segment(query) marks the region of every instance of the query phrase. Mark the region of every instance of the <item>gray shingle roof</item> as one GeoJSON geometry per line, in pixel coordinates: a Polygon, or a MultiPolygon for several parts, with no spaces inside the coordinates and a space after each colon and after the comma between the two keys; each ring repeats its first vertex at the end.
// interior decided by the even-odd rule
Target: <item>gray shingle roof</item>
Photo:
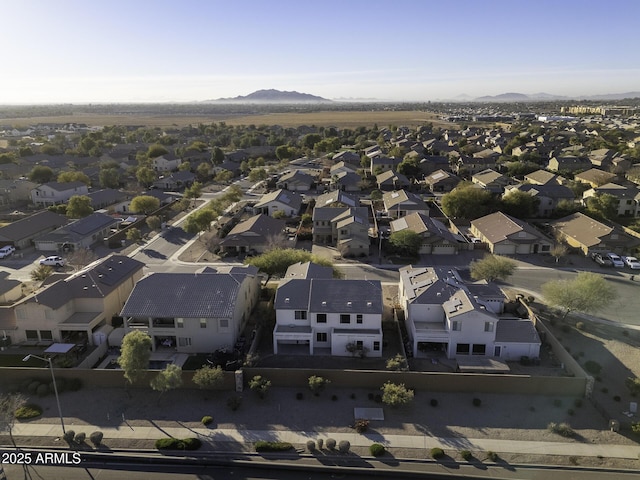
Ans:
{"type": "Polygon", "coordinates": [[[338,313],[382,313],[382,293],[380,281],[354,280],[328,279],[312,279],[310,289],[309,310],[315,312],[338,313]]]}
{"type": "Polygon", "coordinates": [[[239,290],[242,282],[247,276],[240,274],[230,274],[208,273],[199,274],[165,273],[153,273],[139,281],[134,288],[122,311],[122,316],[131,317],[192,318],[228,318],[233,316],[239,290]]]}
{"type": "Polygon", "coordinates": [[[496,330],[495,342],[508,343],[540,343],[540,339],[532,322],[528,320],[502,319],[497,323],[496,330]]]}
{"type": "Polygon", "coordinates": [[[29,237],[51,228],[56,228],[64,225],[69,221],[65,216],[46,210],[12,223],[4,227],[0,228],[0,237],[14,241],[18,241],[24,238],[29,237]]]}

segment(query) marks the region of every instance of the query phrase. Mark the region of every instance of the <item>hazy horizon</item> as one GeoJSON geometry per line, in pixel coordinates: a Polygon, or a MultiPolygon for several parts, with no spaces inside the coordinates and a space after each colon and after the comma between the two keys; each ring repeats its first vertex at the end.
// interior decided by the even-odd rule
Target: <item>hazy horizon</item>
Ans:
{"type": "Polygon", "coordinates": [[[152,1],[93,3],[70,0],[53,3],[43,0],[27,0],[4,4],[6,45],[0,84],[0,104],[77,103],[185,103],[247,95],[257,90],[270,89],[307,93],[329,99],[365,98],[380,101],[434,101],[466,95],[473,98],[510,92],[529,94],[544,93],[573,97],[640,91],[640,53],[635,30],[640,4],[632,0],[593,1],[582,0],[519,2],[500,0],[442,2],[411,0],[384,2],[377,0],[326,1],[321,4],[289,1],[152,1]]]}

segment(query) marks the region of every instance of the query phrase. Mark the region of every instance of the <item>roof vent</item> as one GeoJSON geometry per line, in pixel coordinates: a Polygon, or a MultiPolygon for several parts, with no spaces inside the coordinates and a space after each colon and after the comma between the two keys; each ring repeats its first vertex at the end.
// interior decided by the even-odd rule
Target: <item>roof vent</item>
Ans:
{"type": "Polygon", "coordinates": [[[367,302],[367,307],[371,307],[372,306],[372,302],[370,301],[367,302]]]}
{"type": "Polygon", "coordinates": [[[327,305],[327,302],[326,301],[322,301],[322,305],[325,306],[327,305]]]}
{"type": "Polygon", "coordinates": [[[348,301],[347,304],[347,306],[351,307],[352,306],[352,302],[350,301],[348,301]]]}
{"type": "Polygon", "coordinates": [[[285,298],[284,302],[285,304],[289,304],[290,300],[290,298],[288,297],[286,298],[285,298]]]}

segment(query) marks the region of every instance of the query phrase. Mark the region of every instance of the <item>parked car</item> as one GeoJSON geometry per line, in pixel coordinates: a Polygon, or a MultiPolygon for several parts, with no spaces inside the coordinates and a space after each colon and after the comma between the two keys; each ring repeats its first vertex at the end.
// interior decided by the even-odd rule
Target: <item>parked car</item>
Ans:
{"type": "Polygon", "coordinates": [[[11,246],[12,245],[8,245],[1,248],[0,249],[0,259],[5,258],[11,255],[15,252],[15,247],[11,246]]]}
{"type": "Polygon", "coordinates": [[[606,256],[611,261],[613,266],[616,268],[624,268],[625,265],[621,257],[614,253],[607,253],[606,256]]]}
{"type": "Polygon", "coordinates": [[[640,262],[636,257],[630,256],[624,256],[622,258],[625,264],[630,268],[635,270],[636,269],[640,269],[640,262]]]}
{"type": "Polygon", "coordinates": [[[599,253],[593,253],[592,256],[593,260],[597,263],[603,266],[607,266],[609,267],[613,266],[613,262],[606,255],[602,255],[599,253]]]}
{"type": "Polygon", "coordinates": [[[40,260],[40,265],[52,266],[56,267],[60,267],[64,266],[65,261],[62,257],[58,256],[50,256],[40,260]]]}

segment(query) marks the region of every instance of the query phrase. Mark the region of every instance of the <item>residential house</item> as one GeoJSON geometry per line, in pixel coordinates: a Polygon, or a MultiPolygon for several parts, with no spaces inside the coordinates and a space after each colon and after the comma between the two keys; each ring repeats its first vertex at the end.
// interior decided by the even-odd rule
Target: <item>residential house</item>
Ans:
{"type": "Polygon", "coordinates": [[[541,342],[532,321],[508,317],[503,314],[504,296],[494,284],[475,284],[465,281],[455,269],[407,266],[400,269],[400,276],[398,300],[403,309],[406,329],[410,340],[413,356],[419,357],[443,355],[450,359],[457,359],[460,365],[468,357],[485,357],[504,360],[518,360],[523,356],[538,358],[541,342]]]}
{"type": "Polygon", "coordinates": [[[586,205],[589,198],[602,195],[609,195],[615,197],[617,202],[617,208],[616,215],[624,217],[636,217],[640,212],[640,190],[635,186],[625,186],[614,183],[608,183],[589,189],[583,193],[583,203],[586,205]]]}
{"type": "Polygon", "coordinates": [[[354,172],[340,172],[332,175],[331,182],[332,189],[337,190],[352,192],[359,192],[361,189],[362,177],[358,174],[354,172]]]}
{"type": "Polygon", "coordinates": [[[410,186],[410,182],[408,178],[404,175],[396,172],[392,170],[388,170],[376,176],[376,182],[378,186],[378,189],[387,191],[394,190],[403,189],[410,186]]]}
{"type": "Polygon", "coordinates": [[[445,170],[438,170],[425,177],[425,183],[431,192],[438,193],[446,193],[452,191],[461,181],[459,177],[445,170]]]}
{"type": "Polygon", "coordinates": [[[489,250],[494,254],[504,255],[549,253],[554,242],[526,222],[500,212],[496,212],[471,221],[471,233],[489,246],[489,250]]]}
{"type": "Polygon", "coordinates": [[[640,239],[627,233],[620,227],[611,223],[598,221],[582,213],[578,212],[566,217],[550,222],[550,226],[556,235],[572,247],[579,249],[587,256],[595,252],[614,252],[620,254],[631,252],[640,245],[640,239]]]}
{"type": "Polygon", "coordinates": [[[138,330],[147,333],[152,339],[152,351],[169,350],[181,353],[211,353],[218,349],[231,348],[235,345],[258,299],[260,291],[260,282],[257,269],[253,267],[233,267],[216,270],[209,267],[199,273],[151,273],[138,281],[122,309],[121,315],[124,319],[126,332],[138,330]]]}
{"type": "Polygon", "coordinates": [[[234,254],[257,253],[262,253],[267,250],[270,246],[282,240],[285,227],[285,221],[262,214],[258,214],[236,225],[220,242],[221,251],[234,254]]]}
{"type": "Polygon", "coordinates": [[[397,191],[387,192],[383,194],[383,200],[384,208],[388,216],[394,218],[399,218],[408,215],[409,213],[418,212],[428,214],[429,208],[425,202],[416,194],[402,190],[397,191]]]}
{"type": "Polygon", "coordinates": [[[70,222],[65,216],[46,210],[35,213],[28,217],[18,220],[0,228],[0,246],[11,245],[19,249],[23,249],[32,246],[33,240],[39,236],[52,231],[70,222]]]}
{"type": "Polygon", "coordinates": [[[419,165],[421,172],[425,175],[429,175],[437,171],[443,170],[448,171],[450,170],[450,166],[448,157],[439,155],[431,155],[423,158],[419,161],[419,165]]]}
{"type": "Polygon", "coordinates": [[[104,325],[111,325],[113,316],[118,316],[136,282],[142,277],[144,264],[127,256],[111,255],[62,280],[56,281],[35,292],[14,306],[16,321],[16,328],[11,334],[13,343],[25,342],[49,344],[53,342],[85,344],[93,344],[93,333],[104,325]]]}
{"type": "Polygon", "coordinates": [[[496,158],[491,156],[487,157],[477,157],[461,156],[454,167],[455,173],[459,175],[471,175],[487,169],[492,169],[496,168],[496,158]]]}
{"type": "Polygon", "coordinates": [[[484,189],[496,194],[502,194],[509,181],[508,177],[505,176],[491,169],[487,169],[472,175],[472,183],[478,185],[484,189]]]}
{"type": "Polygon", "coordinates": [[[277,212],[283,212],[284,216],[290,217],[299,215],[302,205],[302,197],[299,193],[281,189],[280,189],[263,195],[259,202],[254,205],[254,212],[272,216],[277,212]]]}
{"type": "Polygon", "coordinates": [[[575,202],[575,196],[572,190],[566,186],[551,182],[546,184],[533,184],[529,183],[507,186],[503,198],[515,191],[519,191],[524,192],[534,197],[537,201],[537,217],[547,218],[552,215],[558,205],[561,201],[575,202]]]}
{"type": "Polygon", "coordinates": [[[178,157],[172,153],[169,153],[156,157],[152,159],[152,166],[154,171],[159,172],[169,172],[177,170],[182,163],[182,159],[178,157]]]}
{"type": "Polygon", "coordinates": [[[351,356],[356,354],[378,357],[382,355],[382,317],[383,309],[381,281],[359,280],[345,280],[310,276],[304,279],[296,278],[281,282],[277,290],[274,305],[276,312],[276,323],[273,333],[274,354],[303,351],[311,355],[351,356]]]}
{"type": "Polygon", "coordinates": [[[351,164],[341,161],[331,166],[329,172],[331,176],[338,175],[342,173],[356,173],[358,167],[355,167],[351,164]]]}
{"type": "Polygon", "coordinates": [[[282,279],[282,283],[288,280],[295,279],[318,278],[324,278],[329,279],[333,278],[333,269],[330,267],[324,266],[311,262],[298,262],[288,267],[284,277],[282,279]]]}
{"type": "Polygon", "coordinates": [[[564,183],[564,179],[555,174],[545,170],[537,170],[537,171],[524,175],[524,181],[532,184],[537,185],[554,184],[552,183],[560,184],[564,183]]]}
{"type": "Polygon", "coordinates": [[[280,177],[276,184],[277,188],[292,191],[306,192],[310,190],[315,181],[314,177],[300,170],[294,170],[280,177]]]}
{"type": "Polygon", "coordinates": [[[378,145],[374,145],[364,149],[364,153],[368,158],[372,159],[383,154],[381,147],[378,145]]]}
{"type": "Polygon", "coordinates": [[[550,159],[546,168],[549,170],[554,172],[563,171],[575,172],[589,169],[592,165],[588,158],[584,157],[570,156],[555,156],[550,159]]]}
{"type": "Polygon", "coordinates": [[[83,248],[88,248],[94,244],[102,241],[109,236],[110,228],[117,223],[116,219],[108,215],[99,212],[95,212],[90,215],[75,221],[50,232],[39,236],[34,241],[36,250],[50,252],[71,251],[83,248]]]}
{"type": "Polygon", "coordinates": [[[66,203],[72,196],[89,194],[87,185],[79,181],[74,182],[66,182],[62,183],[54,182],[45,183],[31,190],[31,200],[36,206],[45,207],[66,203]]]}
{"type": "Polygon", "coordinates": [[[396,170],[398,165],[402,162],[401,158],[381,156],[377,156],[372,158],[370,168],[370,174],[375,175],[390,170],[396,170]]]}
{"type": "Polygon", "coordinates": [[[356,196],[339,190],[335,190],[318,196],[315,205],[316,207],[337,207],[341,206],[350,207],[355,207],[360,205],[360,201],[356,196]]]}
{"type": "Polygon", "coordinates": [[[456,237],[443,223],[424,214],[419,212],[414,212],[403,217],[392,221],[390,225],[392,233],[407,230],[417,233],[422,239],[422,244],[419,251],[420,254],[456,254],[461,244],[456,237]]]}
{"type": "Polygon", "coordinates": [[[12,180],[0,179],[0,206],[9,206],[17,204],[15,203],[27,202],[31,201],[31,191],[38,186],[37,184],[28,180],[20,179],[12,180]]]}
{"type": "Polygon", "coordinates": [[[108,188],[90,192],[86,195],[91,199],[91,207],[95,210],[103,209],[123,201],[127,198],[127,193],[113,189],[108,188]]]}
{"type": "Polygon", "coordinates": [[[585,171],[577,174],[574,176],[574,180],[583,183],[590,185],[593,188],[606,184],[613,181],[617,178],[617,175],[609,172],[594,168],[585,171]]]}
{"type": "Polygon", "coordinates": [[[22,296],[23,287],[23,283],[18,280],[8,278],[11,273],[4,271],[0,271],[0,304],[12,304],[22,296]]]}
{"type": "Polygon", "coordinates": [[[605,170],[609,170],[612,165],[612,160],[617,154],[617,152],[611,149],[604,148],[591,151],[587,155],[593,166],[599,167],[605,170]]]}
{"type": "Polygon", "coordinates": [[[343,162],[351,166],[356,170],[361,167],[361,158],[359,154],[353,151],[344,150],[338,153],[333,156],[332,159],[335,163],[343,162]]]}
{"type": "Polygon", "coordinates": [[[370,240],[368,233],[370,226],[367,207],[315,207],[313,212],[312,221],[313,243],[318,244],[326,244],[335,246],[343,256],[357,256],[369,253],[370,240]]]}
{"type": "Polygon", "coordinates": [[[186,171],[179,171],[171,173],[172,174],[162,176],[153,183],[153,188],[168,191],[181,191],[191,186],[195,182],[196,178],[195,174],[190,171],[184,170],[186,171]]]}

